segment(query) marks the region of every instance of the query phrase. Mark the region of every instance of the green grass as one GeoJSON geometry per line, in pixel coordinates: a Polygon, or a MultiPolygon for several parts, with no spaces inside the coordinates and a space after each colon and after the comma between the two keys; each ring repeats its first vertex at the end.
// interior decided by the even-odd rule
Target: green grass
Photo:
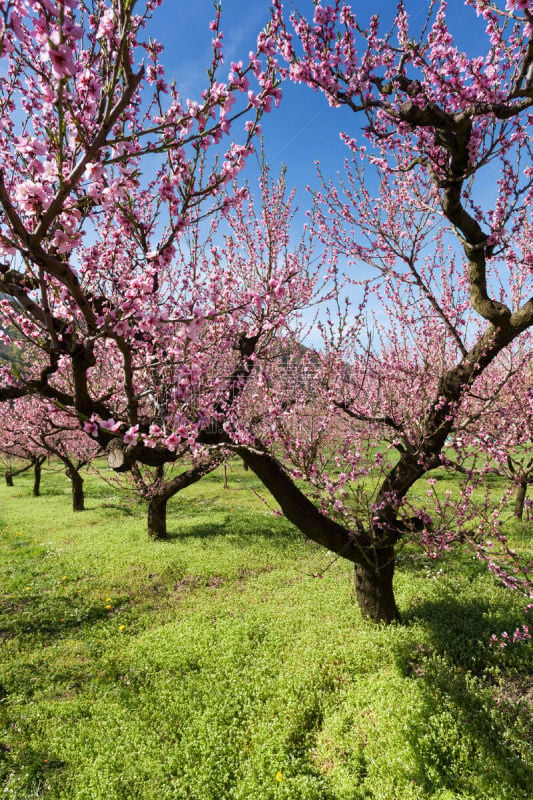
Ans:
{"type": "MultiPolygon", "coordinates": [[[[95,476],[86,477],[87,511],[75,514],[69,510],[69,485],[62,473],[43,473],[43,497],[31,498],[31,474],[20,475],[12,489],[1,486],[1,560],[0,769],[4,797],[14,800],[376,800],[514,800],[531,796],[531,651],[522,644],[498,649],[489,643],[490,633],[514,629],[521,618],[522,602],[496,585],[473,555],[457,550],[437,562],[426,562],[408,548],[401,552],[395,587],[405,624],[384,629],[362,621],[353,599],[350,565],[308,542],[257,498],[258,481],[232,464],[229,470],[230,488],[224,492],[218,472],[174,498],[169,505],[169,541],[148,542],[145,530],[145,512],[95,476]]],[[[515,525],[513,536],[520,547],[527,544],[526,526],[515,525]]]]}

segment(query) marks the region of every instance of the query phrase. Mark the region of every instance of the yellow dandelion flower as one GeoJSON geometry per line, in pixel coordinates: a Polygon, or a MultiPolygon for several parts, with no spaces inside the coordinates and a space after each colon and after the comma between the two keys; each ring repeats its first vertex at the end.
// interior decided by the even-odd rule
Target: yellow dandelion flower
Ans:
{"type": "Polygon", "coordinates": [[[283,775],[281,771],[277,771],[275,776],[275,780],[280,783],[283,779],[283,775]]]}
{"type": "Polygon", "coordinates": [[[112,608],[113,607],[109,604],[107,604],[106,606],[106,610],[107,608],[108,610],[112,608]]]}
{"type": "Polygon", "coordinates": [[[126,626],[123,624],[119,626],[119,630],[124,630],[126,626]]]}

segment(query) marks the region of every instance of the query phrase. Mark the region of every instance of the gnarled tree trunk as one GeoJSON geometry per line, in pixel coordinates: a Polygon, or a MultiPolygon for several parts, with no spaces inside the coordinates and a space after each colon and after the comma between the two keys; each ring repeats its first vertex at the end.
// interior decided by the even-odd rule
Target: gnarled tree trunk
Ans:
{"type": "Polygon", "coordinates": [[[527,492],[528,484],[527,478],[520,482],[515,499],[514,514],[515,519],[523,520],[524,509],[527,492]]]}
{"type": "Polygon", "coordinates": [[[286,517],[297,526],[304,535],[354,563],[356,598],[363,616],[375,622],[387,624],[400,620],[400,615],[395,601],[393,583],[395,561],[392,532],[388,544],[384,541],[379,548],[369,535],[362,532],[355,534],[334,520],[327,517],[303,494],[277,460],[267,452],[260,452],[258,448],[250,451],[244,447],[237,450],[279,503],[286,517]]]}
{"type": "Polygon", "coordinates": [[[166,494],[155,494],[149,499],[148,506],[148,534],[149,538],[154,540],[165,539],[167,536],[167,527],[166,520],[167,504],[168,498],[166,494]]]}
{"type": "Polygon", "coordinates": [[[388,624],[401,619],[395,600],[393,588],[393,580],[395,564],[394,547],[388,547],[368,553],[368,558],[354,564],[354,572],[356,597],[362,616],[375,622],[388,624]]]}
{"type": "MultiPolygon", "coordinates": [[[[165,539],[167,535],[167,502],[177,493],[183,489],[195,483],[218,466],[222,460],[222,456],[218,455],[206,462],[201,462],[166,482],[165,483],[163,467],[158,468],[158,478],[161,483],[156,491],[148,497],[148,535],[150,539],[157,540],[165,539]]],[[[131,469],[135,473],[135,464],[131,469]]]]}
{"type": "Polygon", "coordinates": [[[13,487],[13,477],[22,473],[28,470],[32,467],[33,463],[30,460],[30,463],[23,467],[17,470],[13,470],[13,469],[6,471],[5,475],[6,485],[9,487],[13,487]]]}
{"type": "Polygon", "coordinates": [[[83,479],[77,469],[69,468],[67,474],[71,482],[72,494],[72,507],[74,512],[83,511],[84,509],[84,500],[83,479]]]}
{"type": "Polygon", "coordinates": [[[42,471],[42,465],[45,460],[45,456],[34,459],[36,460],[33,463],[34,471],[33,496],[38,497],[40,496],[40,487],[42,471]]]}

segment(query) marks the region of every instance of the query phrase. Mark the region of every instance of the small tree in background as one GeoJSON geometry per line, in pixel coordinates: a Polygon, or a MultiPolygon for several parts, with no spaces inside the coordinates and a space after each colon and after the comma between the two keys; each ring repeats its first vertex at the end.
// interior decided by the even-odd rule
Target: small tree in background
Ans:
{"type": "Polygon", "coordinates": [[[81,468],[91,462],[98,454],[100,446],[80,429],[77,419],[34,396],[27,396],[3,404],[3,420],[4,426],[3,445],[4,451],[31,462],[28,467],[34,466],[35,474],[33,494],[39,496],[41,473],[41,468],[47,458],[55,457],[63,464],[72,487],[73,511],[80,511],[84,509],[83,479],[80,473],[81,468]]]}
{"type": "Polygon", "coordinates": [[[0,446],[0,451],[6,463],[5,479],[7,486],[13,486],[13,477],[30,469],[34,468],[33,494],[36,498],[40,495],[41,471],[48,454],[46,449],[32,434],[37,431],[43,420],[41,403],[31,398],[24,398],[2,404],[2,434],[0,446]],[[21,466],[20,461],[26,462],[21,466]]]}
{"type": "Polygon", "coordinates": [[[73,511],[83,511],[85,507],[85,500],[81,470],[93,461],[101,452],[98,443],[81,430],[77,419],[65,412],[58,411],[53,405],[44,404],[44,416],[41,426],[37,426],[31,430],[31,438],[40,443],[49,456],[54,456],[65,466],[65,472],[71,483],[73,511]]]}
{"type": "Polygon", "coordinates": [[[186,468],[177,474],[171,465],[166,467],[162,465],[156,468],[144,467],[138,464],[134,464],[129,472],[121,479],[128,481],[130,491],[134,491],[136,498],[147,503],[147,524],[148,536],[152,539],[165,539],[167,535],[167,504],[169,500],[182,490],[189,487],[218,467],[221,462],[221,455],[212,455],[202,458],[197,456],[190,465],[180,463],[186,468]]]}

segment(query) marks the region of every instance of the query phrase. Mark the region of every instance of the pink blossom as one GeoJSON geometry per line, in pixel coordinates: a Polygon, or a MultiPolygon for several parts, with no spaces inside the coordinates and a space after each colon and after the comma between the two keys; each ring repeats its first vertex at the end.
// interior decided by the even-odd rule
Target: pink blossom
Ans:
{"type": "Polygon", "coordinates": [[[44,60],[50,60],[52,64],[52,74],[58,79],[62,79],[74,75],[76,71],[74,60],[74,52],[67,44],[54,44],[50,42],[44,51],[44,60]]]}
{"type": "Polygon", "coordinates": [[[133,445],[137,444],[139,438],[138,433],[139,425],[134,426],[129,428],[124,435],[123,440],[126,444],[130,444],[133,445]]]}
{"type": "Polygon", "coordinates": [[[84,422],[83,426],[83,430],[90,435],[94,437],[98,436],[98,427],[96,423],[91,419],[91,421],[84,422]]]}
{"type": "Polygon", "coordinates": [[[175,433],[173,433],[165,439],[164,443],[172,452],[178,447],[182,440],[182,438],[175,433]]]}
{"type": "Polygon", "coordinates": [[[113,35],[116,27],[115,12],[113,8],[108,8],[104,13],[100,19],[99,26],[96,35],[96,40],[104,37],[110,39],[113,35]]]}
{"type": "Polygon", "coordinates": [[[47,187],[42,184],[31,181],[27,181],[21,184],[18,184],[15,190],[15,196],[19,202],[22,209],[29,214],[35,214],[43,210],[48,206],[50,199],[50,195],[47,187]]]}
{"type": "Polygon", "coordinates": [[[116,421],[112,418],[106,420],[102,420],[100,423],[100,427],[105,430],[108,430],[114,432],[118,431],[120,427],[121,423],[116,421]]]}

